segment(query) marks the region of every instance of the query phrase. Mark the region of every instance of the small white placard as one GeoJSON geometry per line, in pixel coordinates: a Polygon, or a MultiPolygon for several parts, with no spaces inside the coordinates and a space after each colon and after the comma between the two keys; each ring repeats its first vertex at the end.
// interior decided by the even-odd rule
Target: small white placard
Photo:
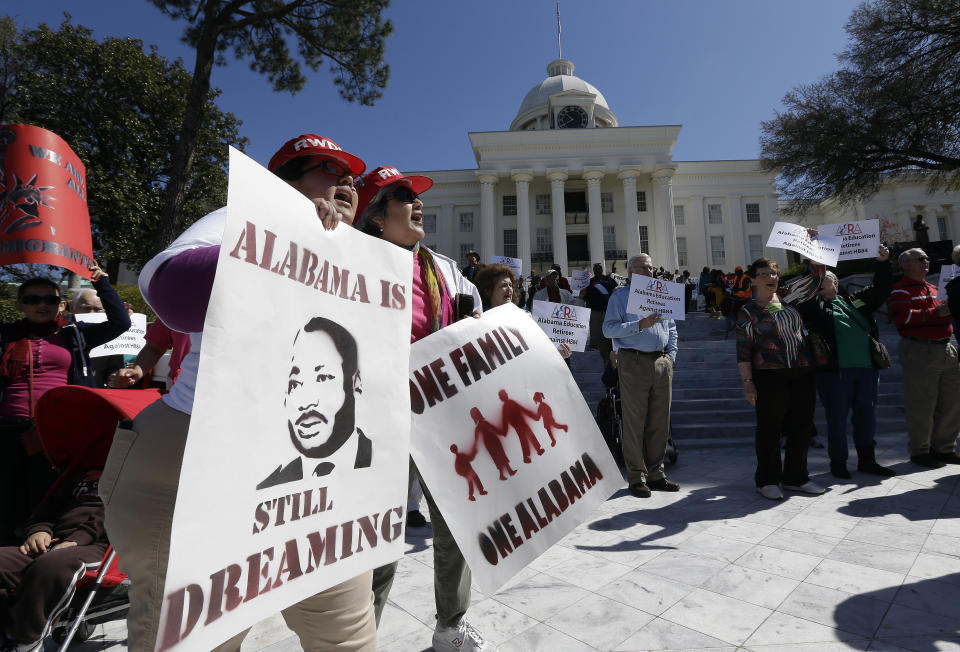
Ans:
{"type": "Polygon", "coordinates": [[[644,316],[657,313],[663,317],[678,320],[685,320],[685,290],[683,284],[656,278],[635,274],[631,276],[630,292],[626,312],[644,316]]]}
{"type": "Polygon", "coordinates": [[[490,260],[490,264],[502,264],[510,267],[518,279],[522,279],[522,259],[503,256],[491,256],[490,260]]]}
{"type": "Polygon", "coordinates": [[[878,219],[857,221],[823,225],[817,229],[823,235],[833,236],[842,238],[841,248],[838,260],[847,260],[871,258],[878,256],[880,244],[880,228],[878,219]]]}
{"type": "Polygon", "coordinates": [[[542,301],[533,301],[532,316],[554,344],[566,344],[574,351],[583,352],[589,339],[589,324],[591,311],[586,307],[542,301]]]}
{"type": "MultiPolygon", "coordinates": [[[[145,314],[135,313],[130,316],[132,324],[128,330],[113,340],[92,349],[89,354],[90,358],[114,355],[137,355],[145,345],[146,319],[145,314]]],[[[97,323],[105,322],[107,318],[106,313],[87,313],[74,315],[78,322],[97,323]]]]}
{"type": "Polygon", "coordinates": [[[831,267],[835,266],[838,260],[842,241],[840,237],[820,232],[816,235],[811,235],[807,228],[799,225],[785,222],[776,222],[766,244],[767,247],[779,248],[794,251],[811,260],[831,267]]]}

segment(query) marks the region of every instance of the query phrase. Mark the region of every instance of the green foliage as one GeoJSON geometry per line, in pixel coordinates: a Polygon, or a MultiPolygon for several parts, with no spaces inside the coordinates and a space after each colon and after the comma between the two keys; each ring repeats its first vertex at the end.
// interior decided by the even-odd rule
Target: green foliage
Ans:
{"type": "Polygon", "coordinates": [[[925,173],[932,186],[960,187],[960,22],[960,0],[875,0],[861,4],[853,13],[846,27],[851,42],[839,57],[844,68],[815,83],[797,87],[783,98],[784,110],[761,126],[762,167],[779,172],[782,191],[795,201],[791,209],[801,213],[804,199],[833,198],[843,203],[873,195],[888,176],[906,173],[925,173]]]}
{"type": "Polygon", "coordinates": [[[223,0],[149,0],[168,16],[188,22],[183,40],[200,51],[203,40],[214,40],[217,64],[225,65],[225,51],[232,50],[236,58],[249,60],[251,69],[267,76],[276,91],[296,92],[302,89],[306,81],[297,56],[310,70],[319,71],[327,61],[343,99],[370,106],[381,97],[389,76],[389,66],[383,61],[386,37],[392,32],[392,24],[381,17],[390,0],[359,0],[332,2],[328,0],[249,0],[242,2],[223,0]],[[296,57],[289,49],[296,43],[296,57]]]}
{"type": "MultiPolygon", "coordinates": [[[[96,256],[118,265],[121,260],[139,266],[153,255],[152,244],[163,202],[164,187],[171,175],[172,155],[184,114],[191,76],[180,61],[169,61],[137,39],[108,38],[99,42],[86,27],[72,24],[67,15],[57,31],[43,24],[32,30],[19,31],[11,18],[0,18],[0,122],[35,124],[61,135],[82,160],[87,168],[88,204],[96,256]]],[[[202,108],[204,117],[187,186],[183,221],[175,225],[178,229],[226,202],[227,144],[242,148],[247,141],[239,136],[239,121],[231,114],[220,111],[213,102],[219,93],[215,88],[207,94],[202,108]]]]}
{"type": "Polygon", "coordinates": [[[120,298],[131,306],[134,312],[146,314],[148,323],[156,320],[156,315],[144,299],[141,294],[137,285],[132,285],[120,283],[115,288],[120,298]]]}

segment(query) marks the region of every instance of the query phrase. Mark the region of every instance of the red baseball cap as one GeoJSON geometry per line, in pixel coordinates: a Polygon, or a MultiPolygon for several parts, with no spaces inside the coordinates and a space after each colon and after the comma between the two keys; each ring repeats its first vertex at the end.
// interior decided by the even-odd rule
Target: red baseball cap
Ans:
{"type": "Polygon", "coordinates": [[[388,186],[399,183],[408,186],[415,193],[419,195],[431,188],[434,182],[430,177],[417,175],[405,176],[394,167],[382,166],[353,181],[358,194],[358,201],[357,216],[361,215],[371,201],[376,197],[380,190],[388,186]]]}
{"type": "Polygon", "coordinates": [[[268,165],[268,169],[275,173],[285,164],[291,160],[306,156],[316,156],[336,160],[348,168],[355,177],[362,175],[366,167],[364,161],[357,157],[342,150],[340,146],[330,139],[314,134],[303,134],[286,142],[271,158],[268,165]]]}

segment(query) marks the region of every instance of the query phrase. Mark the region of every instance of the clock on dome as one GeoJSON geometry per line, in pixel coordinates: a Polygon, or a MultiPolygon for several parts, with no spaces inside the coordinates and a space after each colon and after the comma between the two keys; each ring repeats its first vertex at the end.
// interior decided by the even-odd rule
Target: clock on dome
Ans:
{"type": "Polygon", "coordinates": [[[566,106],[557,113],[557,128],[563,129],[570,128],[586,128],[588,125],[588,114],[584,109],[578,106],[566,106]]]}

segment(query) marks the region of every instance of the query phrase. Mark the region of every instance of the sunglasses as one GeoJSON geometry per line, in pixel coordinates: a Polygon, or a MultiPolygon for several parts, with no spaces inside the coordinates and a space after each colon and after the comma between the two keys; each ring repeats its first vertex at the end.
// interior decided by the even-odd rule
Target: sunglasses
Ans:
{"type": "Polygon", "coordinates": [[[62,300],[59,296],[53,295],[36,295],[32,294],[23,296],[18,300],[24,305],[36,305],[43,304],[52,306],[60,304],[62,300]]]}
{"type": "Polygon", "coordinates": [[[404,203],[412,203],[419,198],[419,195],[409,188],[404,186],[402,186],[394,191],[388,196],[392,199],[396,199],[404,203]]]}
{"type": "Polygon", "coordinates": [[[348,176],[352,176],[350,169],[336,161],[328,159],[322,159],[317,164],[303,170],[301,176],[315,170],[318,170],[325,174],[338,178],[348,176]]]}

